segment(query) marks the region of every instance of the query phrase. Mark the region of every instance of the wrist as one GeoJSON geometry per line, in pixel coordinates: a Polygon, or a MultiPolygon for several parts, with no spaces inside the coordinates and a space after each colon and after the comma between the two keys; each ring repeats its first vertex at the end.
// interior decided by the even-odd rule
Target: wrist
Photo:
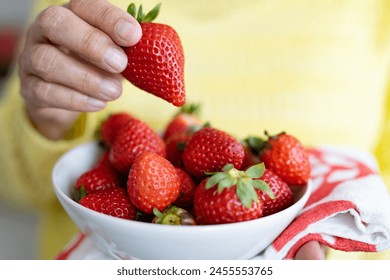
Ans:
{"type": "Polygon", "coordinates": [[[64,139],[67,132],[71,127],[79,115],[79,112],[68,111],[59,109],[49,108],[37,108],[33,106],[26,105],[26,109],[27,115],[32,125],[41,135],[50,140],[56,141],[64,139]]]}

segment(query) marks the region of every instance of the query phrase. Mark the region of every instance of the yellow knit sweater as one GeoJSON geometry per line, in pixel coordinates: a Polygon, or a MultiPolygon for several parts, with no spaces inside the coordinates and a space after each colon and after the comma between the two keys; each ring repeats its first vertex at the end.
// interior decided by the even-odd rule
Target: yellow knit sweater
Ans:
{"type": "MultiPolygon", "coordinates": [[[[390,29],[390,1],[382,0],[355,1],[351,0],[333,1],[315,0],[213,1],[143,0],[142,4],[147,11],[157,3],[162,2],[160,14],[156,21],[172,25],[181,37],[186,57],[185,78],[188,101],[202,103],[202,119],[241,138],[250,134],[262,134],[265,128],[271,132],[287,131],[297,136],[306,145],[330,144],[351,146],[372,152],[377,156],[384,178],[390,183],[390,97],[389,93],[390,29]]],[[[42,258],[51,258],[69,239],[76,229],[58,203],[53,193],[50,174],[53,165],[61,154],[75,145],[91,139],[98,123],[112,111],[127,110],[145,121],[156,129],[162,129],[177,108],[160,99],[140,90],[125,82],[122,97],[100,113],[82,114],[65,140],[53,142],[44,138],[36,132],[27,119],[19,89],[18,78],[14,75],[0,101],[0,195],[16,204],[35,207],[41,210],[44,223],[42,227],[42,258]]],[[[336,254],[331,251],[330,258],[390,258],[390,252],[378,254],[336,254]]],[[[64,1],[39,1],[36,12],[49,5],[64,1]]],[[[128,1],[110,1],[121,8],[126,9],[128,1]]]]}

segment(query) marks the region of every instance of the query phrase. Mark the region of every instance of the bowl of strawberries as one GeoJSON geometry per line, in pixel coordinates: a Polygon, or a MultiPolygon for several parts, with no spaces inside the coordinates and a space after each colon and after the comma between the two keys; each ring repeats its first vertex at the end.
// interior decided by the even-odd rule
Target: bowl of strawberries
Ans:
{"type": "Polygon", "coordinates": [[[53,169],[52,178],[55,192],[64,209],[82,232],[91,237],[98,248],[114,258],[129,259],[250,259],[262,252],[293,220],[303,208],[311,193],[309,157],[304,147],[296,137],[284,132],[272,136],[266,133],[264,137],[249,137],[240,141],[221,129],[202,124],[196,112],[196,106],[185,106],[170,120],[163,132],[157,132],[142,120],[125,112],[113,113],[99,127],[99,139],[75,147],[64,154],[57,162],[53,169]]]}

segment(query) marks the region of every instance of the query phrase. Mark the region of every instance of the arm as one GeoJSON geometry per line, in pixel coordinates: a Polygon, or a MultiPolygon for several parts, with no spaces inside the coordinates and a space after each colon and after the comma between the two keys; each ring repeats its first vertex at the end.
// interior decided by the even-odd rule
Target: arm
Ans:
{"type": "Polygon", "coordinates": [[[135,44],[141,35],[138,23],[125,12],[102,0],[85,1],[72,1],[64,6],[52,6],[42,11],[28,29],[19,61],[19,76],[15,72],[0,100],[0,146],[0,194],[12,202],[23,205],[33,205],[40,207],[53,203],[54,195],[51,188],[51,168],[61,154],[76,144],[90,140],[93,136],[93,131],[97,124],[96,114],[80,114],[84,112],[95,112],[105,107],[106,102],[117,98],[121,93],[120,73],[128,59],[122,57],[122,50],[117,44],[124,46],[135,44]],[[116,64],[110,61],[115,56],[119,62],[116,64]],[[121,29],[125,34],[122,39],[118,34],[121,29]],[[133,27],[126,28],[126,22],[133,24],[133,27]],[[109,98],[104,89],[112,94],[109,98]],[[111,55],[117,51],[117,56],[111,55]]]}

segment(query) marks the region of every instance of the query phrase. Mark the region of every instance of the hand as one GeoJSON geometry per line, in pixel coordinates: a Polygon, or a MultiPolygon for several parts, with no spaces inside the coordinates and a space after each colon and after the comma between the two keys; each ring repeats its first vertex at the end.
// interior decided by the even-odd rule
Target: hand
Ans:
{"type": "Polygon", "coordinates": [[[27,32],[25,45],[19,60],[19,71],[21,83],[21,94],[25,101],[27,112],[33,124],[41,134],[52,140],[61,139],[66,131],[72,124],[80,112],[91,112],[103,109],[108,101],[112,101],[120,96],[122,91],[121,83],[122,79],[121,73],[127,65],[127,58],[120,46],[131,46],[137,43],[141,37],[142,31],[138,22],[125,11],[113,6],[104,0],[73,0],[64,6],[51,6],[41,12],[29,28],[27,32]]]}
{"type": "Polygon", "coordinates": [[[320,244],[319,242],[315,241],[311,241],[306,243],[300,248],[296,254],[294,259],[299,260],[324,260],[325,256],[326,246],[320,244]]]}

